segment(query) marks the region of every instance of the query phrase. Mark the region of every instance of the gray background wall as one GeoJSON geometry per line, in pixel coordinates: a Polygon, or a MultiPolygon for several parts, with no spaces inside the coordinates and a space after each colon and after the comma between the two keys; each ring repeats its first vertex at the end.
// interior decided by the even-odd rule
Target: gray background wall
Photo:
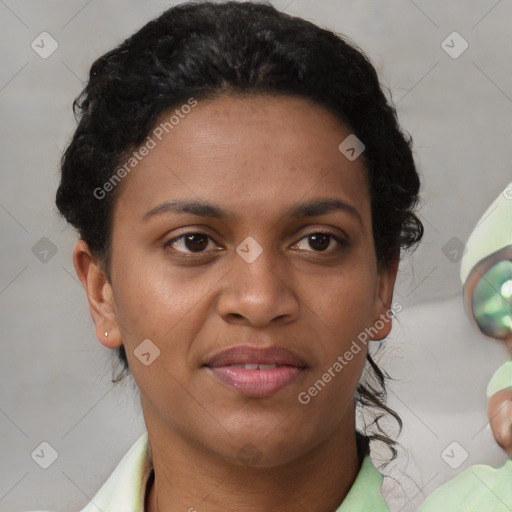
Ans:
{"type": "MultiPolygon", "coordinates": [[[[58,160],[75,127],[70,104],[81,89],[91,62],[172,4],[164,1],[46,1],[0,0],[0,146],[0,246],[1,256],[0,279],[0,511],[79,510],[91,498],[144,428],[137,392],[128,385],[112,387],[111,353],[96,341],[83,290],[76,278],[70,256],[76,235],[56,216],[53,201],[58,179],[58,160]],[[45,471],[32,460],[31,453],[44,440],[58,451],[58,459],[45,471]],[[30,45],[45,30],[58,42],[57,50],[44,59],[30,45]],[[50,251],[45,257],[37,254],[41,244],[50,251]]],[[[420,214],[427,230],[420,248],[402,262],[395,298],[406,306],[392,330],[380,362],[398,380],[390,386],[390,405],[403,417],[405,430],[399,440],[404,448],[395,464],[383,471],[402,482],[402,489],[390,478],[384,480],[392,510],[415,511],[426,494],[474,462],[498,466],[507,459],[493,441],[486,419],[485,387],[492,373],[506,357],[503,347],[478,335],[469,325],[460,304],[459,262],[445,257],[446,245],[453,237],[464,243],[482,213],[512,178],[512,2],[505,0],[458,1],[388,0],[339,1],[275,0],[276,7],[350,36],[370,56],[397,105],[401,125],[413,136],[417,161],[423,178],[423,201],[420,214]],[[467,461],[454,470],[443,461],[442,451],[455,440],[469,453],[467,461]],[[467,50],[455,59],[446,53],[441,44],[455,30],[468,42],[467,50]]],[[[455,38],[451,52],[460,51],[462,42],[455,38]]]]}

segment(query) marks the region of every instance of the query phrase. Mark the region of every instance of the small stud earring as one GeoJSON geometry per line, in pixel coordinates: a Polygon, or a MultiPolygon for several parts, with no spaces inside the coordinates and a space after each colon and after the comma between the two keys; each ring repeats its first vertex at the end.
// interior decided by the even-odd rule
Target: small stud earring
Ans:
{"type": "Polygon", "coordinates": [[[104,337],[108,337],[108,331],[106,331],[104,335],[106,336],[104,337]]]}

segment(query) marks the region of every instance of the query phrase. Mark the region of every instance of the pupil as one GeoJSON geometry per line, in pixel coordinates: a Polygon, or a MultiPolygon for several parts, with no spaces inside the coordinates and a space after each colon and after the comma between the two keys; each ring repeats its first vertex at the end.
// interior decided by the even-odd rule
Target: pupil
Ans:
{"type": "Polygon", "coordinates": [[[323,244],[320,242],[321,247],[320,250],[324,250],[328,248],[330,235],[320,234],[313,234],[315,235],[310,235],[311,240],[312,238],[313,243],[318,243],[319,239],[324,242],[323,244]]]}
{"type": "Polygon", "coordinates": [[[185,237],[185,244],[189,250],[196,251],[200,251],[200,250],[205,248],[207,244],[204,243],[206,239],[206,237],[202,235],[197,234],[193,234],[185,237]],[[199,243],[193,241],[195,239],[200,239],[199,243]]]}

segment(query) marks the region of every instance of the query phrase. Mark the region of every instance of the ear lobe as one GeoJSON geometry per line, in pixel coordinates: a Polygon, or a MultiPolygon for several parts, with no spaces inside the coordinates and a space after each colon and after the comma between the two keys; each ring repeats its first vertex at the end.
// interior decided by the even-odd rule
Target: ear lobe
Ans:
{"type": "Polygon", "coordinates": [[[99,341],[108,348],[115,349],[122,345],[122,338],[121,338],[115,313],[115,307],[111,285],[109,284],[105,273],[100,264],[92,254],[86,242],[80,239],[75,246],[73,253],[73,263],[78,277],[86,293],[91,316],[95,324],[96,335],[99,341]],[[107,331],[108,336],[104,336],[107,331]]]}

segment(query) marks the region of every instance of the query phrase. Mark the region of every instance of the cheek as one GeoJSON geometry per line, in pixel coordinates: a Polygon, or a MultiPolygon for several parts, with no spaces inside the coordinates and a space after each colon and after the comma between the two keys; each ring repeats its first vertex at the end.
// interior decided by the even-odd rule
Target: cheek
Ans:
{"type": "MultiPolygon", "coordinates": [[[[163,258],[151,258],[147,256],[138,258],[133,257],[120,259],[116,263],[116,274],[113,278],[116,308],[116,316],[121,330],[123,342],[134,378],[141,387],[154,386],[158,387],[158,382],[175,382],[169,375],[178,379],[182,384],[188,381],[190,369],[187,364],[190,357],[190,346],[198,336],[206,321],[211,303],[211,293],[219,279],[218,272],[206,272],[198,267],[190,268],[172,266],[163,258]],[[149,372],[136,357],[138,347],[145,339],[154,343],[160,352],[149,372]]],[[[130,254],[128,250],[122,254],[130,254]]]]}
{"type": "Polygon", "coordinates": [[[314,310],[318,317],[329,330],[331,334],[337,335],[343,340],[356,336],[372,322],[374,305],[376,298],[376,288],[377,282],[376,277],[368,270],[368,266],[356,264],[348,268],[333,272],[329,277],[315,287],[315,291],[308,300],[314,306],[314,310]]]}
{"type": "MultiPolygon", "coordinates": [[[[191,278],[190,270],[171,265],[162,255],[156,253],[152,255],[142,254],[138,256],[132,251],[124,250],[123,256],[118,259],[115,266],[116,273],[113,277],[115,292],[116,312],[118,317],[124,325],[140,334],[147,333],[160,338],[198,305],[211,284],[208,279],[191,278]]],[[[119,254],[123,251],[120,247],[119,254]]]]}
{"type": "MultiPolygon", "coordinates": [[[[322,353],[319,367],[315,369],[311,384],[320,381],[326,383],[318,400],[318,407],[329,408],[329,403],[335,404],[338,412],[349,404],[359,381],[364,367],[369,339],[364,330],[372,325],[376,280],[363,265],[351,272],[341,273],[327,283],[315,299],[315,317],[321,319],[322,333],[322,353]]],[[[323,387],[321,382],[316,387],[323,387]]]]}

